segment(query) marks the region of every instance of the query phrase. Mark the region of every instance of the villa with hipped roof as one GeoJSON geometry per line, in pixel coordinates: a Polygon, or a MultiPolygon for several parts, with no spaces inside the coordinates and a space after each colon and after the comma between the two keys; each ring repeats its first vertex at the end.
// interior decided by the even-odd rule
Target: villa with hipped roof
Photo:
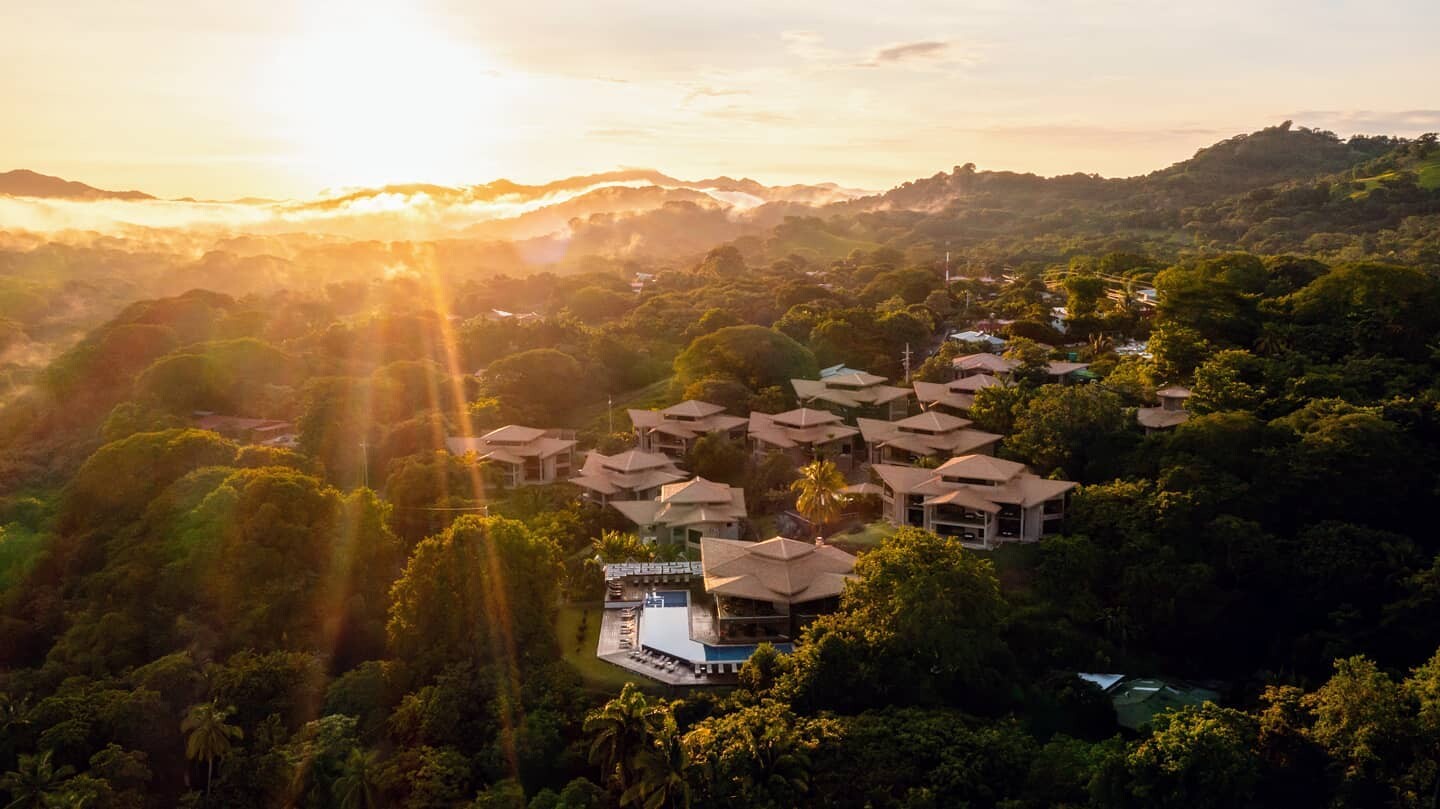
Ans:
{"type": "Polygon", "coordinates": [[[741,525],[747,514],[743,489],[697,477],[689,481],[664,484],[655,498],[647,500],[611,501],[610,505],[635,524],[642,539],[659,542],[688,542],[698,544],[702,536],[739,538],[741,525]]]}
{"type": "Polygon", "coordinates": [[[992,454],[1001,435],[970,428],[972,421],[935,410],[931,410],[897,421],[859,419],[859,428],[866,444],[870,463],[914,464],[925,458],[942,457],[971,454],[992,454]]]}
{"type": "Polygon", "coordinates": [[[478,437],[448,437],[445,444],[451,453],[461,456],[473,454],[480,459],[496,464],[504,473],[506,484],[511,487],[540,484],[549,484],[569,477],[573,467],[574,451],[577,442],[574,438],[557,430],[546,430],[516,425],[507,425],[478,437]]]}
{"type": "MultiPolygon", "coordinates": [[[[1020,368],[1020,363],[994,354],[986,353],[976,353],[955,358],[952,362],[957,380],[982,374],[998,378],[1008,382],[1016,369],[1020,368]]],[[[1088,363],[1053,360],[1048,362],[1047,370],[1053,381],[1062,383],[1071,381],[1076,373],[1089,367],[1088,363]]]]}
{"type": "Polygon", "coordinates": [[[886,384],[888,378],[861,371],[841,367],[828,370],[818,380],[792,379],[792,385],[802,406],[828,409],[853,424],[855,419],[862,417],[891,420],[904,417],[908,412],[911,390],[886,384]]]}
{"type": "Polygon", "coordinates": [[[298,432],[293,422],[283,420],[256,418],[217,414],[210,411],[196,411],[192,414],[194,426],[198,429],[211,431],[240,442],[291,448],[298,446],[298,432]]]}
{"type": "Polygon", "coordinates": [[[586,496],[602,504],[615,500],[646,500],[655,498],[663,485],[684,480],[687,476],[669,455],[633,449],[616,455],[605,455],[597,451],[588,453],[580,472],[570,480],[585,490],[586,496]]]}
{"type": "Polygon", "coordinates": [[[747,423],[744,417],[725,415],[723,406],[696,400],[688,400],[661,410],[649,410],[629,409],[628,413],[633,425],[638,448],[646,452],[658,452],[678,458],[686,455],[696,439],[705,434],[722,433],[738,439],[747,423]]]}
{"type": "Polygon", "coordinates": [[[749,423],[749,434],[757,457],[772,451],[780,451],[787,455],[799,466],[821,458],[832,459],[843,471],[852,468],[855,462],[857,429],[844,424],[840,416],[831,412],[804,407],[778,414],[751,413],[749,423]]]}
{"type": "Polygon", "coordinates": [[[995,386],[1003,386],[1007,383],[996,377],[985,373],[976,373],[944,383],[914,382],[914,389],[921,406],[927,410],[938,408],[957,413],[966,413],[973,406],[975,395],[984,388],[995,386]]]}
{"type": "Polygon", "coordinates": [[[1186,401],[1193,395],[1189,389],[1179,386],[1168,386],[1155,391],[1161,403],[1158,407],[1139,408],[1136,414],[1137,420],[1147,433],[1158,430],[1169,429],[1186,422],[1190,416],[1186,408],[1186,401]]]}
{"type": "Polygon", "coordinates": [[[820,614],[834,610],[846,582],[854,578],[855,557],[835,547],[780,537],[758,542],[706,537],[699,540],[705,590],[716,598],[715,629],[719,640],[781,640],[796,637],[803,626],[820,614]]]}
{"type": "Polygon", "coordinates": [[[877,463],[872,468],[882,482],[883,515],[895,525],[920,527],[935,533],[959,538],[967,545],[988,549],[1008,541],[1037,541],[1041,536],[1059,531],[1064,517],[1069,493],[1077,486],[1076,482],[1044,479],[1032,473],[1023,464],[989,456],[972,454],[956,457],[935,469],[877,463]]]}

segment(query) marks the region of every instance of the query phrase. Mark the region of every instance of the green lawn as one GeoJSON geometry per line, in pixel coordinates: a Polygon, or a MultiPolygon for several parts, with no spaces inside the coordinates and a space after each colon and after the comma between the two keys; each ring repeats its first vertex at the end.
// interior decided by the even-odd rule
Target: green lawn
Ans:
{"type": "Polygon", "coordinates": [[[0,526],[0,594],[24,578],[33,565],[37,556],[48,541],[49,537],[47,533],[28,530],[18,524],[7,526],[0,526]]]}
{"type": "Polygon", "coordinates": [[[596,657],[602,607],[597,603],[587,605],[564,605],[560,609],[557,621],[557,637],[561,645],[564,658],[576,668],[587,686],[607,692],[617,692],[629,681],[649,690],[658,690],[662,686],[651,680],[628,672],[596,657]],[[577,647],[576,638],[582,615],[587,616],[585,637],[577,647]]]}
{"type": "Polygon", "coordinates": [[[852,533],[844,532],[832,535],[828,539],[829,543],[850,551],[864,551],[878,546],[883,539],[895,533],[896,528],[888,522],[882,520],[866,525],[860,532],[852,533]]]}
{"type": "MultiPolygon", "coordinates": [[[[614,429],[618,432],[629,431],[630,425],[626,409],[647,409],[660,407],[670,404],[670,388],[673,378],[667,377],[644,387],[613,396],[614,429]]],[[[608,416],[612,411],[603,400],[577,408],[571,415],[570,423],[580,430],[598,433],[605,433],[611,424],[608,416]]]]}
{"type": "Polygon", "coordinates": [[[1420,187],[1427,189],[1435,189],[1440,188],[1440,154],[1435,154],[1421,161],[1403,166],[1402,169],[1367,178],[1360,178],[1355,181],[1364,184],[1363,190],[1352,192],[1351,197],[1361,197],[1380,185],[1381,181],[1397,177],[1400,170],[1416,172],[1418,176],[1417,182],[1420,187]]]}

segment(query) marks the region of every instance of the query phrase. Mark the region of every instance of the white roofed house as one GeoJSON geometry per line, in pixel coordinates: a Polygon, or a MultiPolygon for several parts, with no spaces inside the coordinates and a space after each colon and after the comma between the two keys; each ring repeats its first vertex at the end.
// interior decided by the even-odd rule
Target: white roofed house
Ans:
{"type": "Polygon", "coordinates": [[[603,504],[613,500],[646,500],[655,498],[663,485],[683,480],[687,477],[671,457],[664,454],[633,449],[616,455],[605,455],[597,451],[589,452],[579,473],[570,480],[585,490],[586,496],[603,504]]]}
{"type": "Polygon", "coordinates": [[[726,415],[723,406],[696,400],[688,400],[661,410],[628,409],[639,449],[646,452],[657,452],[678,458],[687,454],[697,438],[708,433],[723,433],[735,438],[741,438],[747,421],[744,417],[726,415]]]}
{"type": "Polygon", "coordinates": [[[799,466],[821,458],[833,460],[842,471],[854,468],[858,451],[858,429],[844,424],[840,416],[831,412],[804,407],[778,414],[751,413],[748,432],[752,441],[754,454],[758,457],[772,451],[784,452],[799,466]]]}
{"type": "Polygon", "coordinates": [[[802,406],[830,410],[852,424],[861,417],[891,420],[904,417],[909,411],[909,397],[914,393],[909,389],[886,384],[888,378],[842,367],[838,369],[825,369],[835,372],[816,380],[792,379],[792,385],[802,406]]]}
{"type": "Polygon", "coordinates": [[[1139,408],[1136,415],[1138,423],[1149,433],[1157,430],[1170,429],[1188,421],[1190,415],[1186,408],[1186,401],[1193,395],[1189,389],[1179,386],[1168,386],[1155,391],[1160,403],[1159,407],[1139,408]]]}
{"type": "Polygon", "coordinates": [[[470,453],[503,469],[507,486],[514,487],[526,485],[548,484],[567,479],[573,470],[575,439],[557,430],[546,430],[516,425],[507,425],[478,437],[448,437],[445,444],[451,453],[462,456],[470,453]]]}
{"type": "Polygon", "coordinates": [[[993,454],[994,447],[1003,436],[971,428],[972,421],[937,410],[932,410],[894,422],[865,419],[859,419],[859,428],[867,446],[869,463],[914,464],[925,458],[944,457],[969,454],[993,454]]]}
{"type": "Polygon", "coordinates": [[[611,500],[610,505],[634,523],[642,539],[660,542],[688,542],[697,545],[703,535],[735,539],[740,536],[743,521],[747,515],[743,489],[697,477],[689,481],[664,484],[655,498],[647,500],[619,501],[611,500]]]}
{"type": "Polygon", "coordinates": [[[920,527],[942,535],[956,537],[968,545],[987,549],[1009,541],[1037,541],[1044,535],[1059,532],[1064,518],[1069,494],[1078,484],[1071,481],[1050,480],[1033,474],[1023,464],[989,456],[973,454],[955,457],[935,469],[885,464],[871,467],[882,481],[883,516],[894,524],[920,527]]]}
{"type": "Polygon", "coordinates": [[[927,410],[938,409],[954,413],[967,413],[973,404],[975,395],[982,389],[993,386],[1004,386],[1006,383],[997,377],[984,373],[976,373],[943,383],[935,383],[916,381],[914,387],[917,398],[923,408],[927,410]]]}

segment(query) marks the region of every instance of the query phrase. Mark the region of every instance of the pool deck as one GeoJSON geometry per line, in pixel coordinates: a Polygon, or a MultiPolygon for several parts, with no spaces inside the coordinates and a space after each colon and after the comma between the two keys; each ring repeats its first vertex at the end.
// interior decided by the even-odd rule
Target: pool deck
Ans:
{"type": "MultiPolygon", "coordinates": [[[[622,648],[622,639],[626,637],[621,630],[625,620],[620,609],[607,609],[602,611],[597,654],[600,659],[627,670],[672,686],[734,685],[738,679],[734,673],[696,675],[691,666],[682,664],[669,671],[646,660],[637,660],[630,657],[631,649],[622,648]]],[[[689,608],[692,627],[697,616],[697,605],[692,601],[689,608]]],[[[698,612],[705,612],[707,624],[712,620],[702,606],[698,612]]]]}

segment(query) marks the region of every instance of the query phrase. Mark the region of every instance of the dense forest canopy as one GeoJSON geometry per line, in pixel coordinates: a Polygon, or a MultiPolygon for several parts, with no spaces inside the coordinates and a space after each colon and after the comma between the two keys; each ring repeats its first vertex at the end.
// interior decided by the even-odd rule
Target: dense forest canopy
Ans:
{"type": "MultiPolygon", "coordinates": [[[[524,245],[477,241],[368,242],[301,236],[238,237],[197,257],[153,234],[0,240],[0,642],[0,787],[17,806],[796,807],[1430,806],[1440,786],[1440,545],[1431,516],[1440,506],[1440,158],[1435,138],[1339,137],[1286,124],[1223,141],[1170,168],[1130,179],[981,172],[968,165],[873,196],[773,210],[679,237],[699,214],[673,205],[579,220],[563,260],[530,263],[524,245]],[[594,660],[594,615],[603,589],[597,564],[673,553],[638,540],[617,512],[581,498],[572,484],[512,487],[493,463],[447,451],[446,439],[515,424],[573,432],[583,448],[615,453],[634,443],[625,412],[700,398],[742,416],[796,407],[791,381],[842,363],[892,380],[950,381],[953,359],[972,350],[947,335],[977,328],[1006,336],[1017,384],[980,389],[968,417],[1003,438],[998,453],[1046,477],[1079,482],[1060,534],[983,552],[911,527],[859,548],[857,578],[787,655],[763,645],[729,688],[663,689],[594,660]],[[1219,699],[1162,714],[1138,729],[1119,726],[1109,697],[1075,673],[1112,672],[1205,684],[1219,699]],[[1191,391],[1183,425],[1146,432],[1135,418],[1169,384],[1191,391]],[[214,417],[293,427],[294,442],[266,445],[217,427],[214,417]],[[1087,362],[1092,382],[1054,385],[1046,368],[1054,360],[1087,362]],[[657,227],[651,254],[587,248],[657,227]]],[[[694,443],[684,468],[743,490],[754,524],[795,506],[795,464],[719,434],[694,443]]]]}

